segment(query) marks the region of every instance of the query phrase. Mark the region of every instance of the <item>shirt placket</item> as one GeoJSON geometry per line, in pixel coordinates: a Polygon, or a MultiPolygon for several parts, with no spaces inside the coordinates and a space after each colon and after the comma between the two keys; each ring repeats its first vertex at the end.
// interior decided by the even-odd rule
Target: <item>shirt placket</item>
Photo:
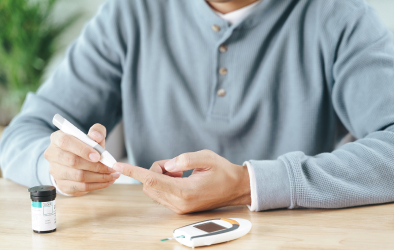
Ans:
{"type": "Polygon", "coordinates": [[[228,54],[232,48],[228,43],[230,37],[233,31],[231,27],[222,27],[216,24],[212,24],[212,31],[216,33],[218,38],[215,45],[214,56],[214,64],[213,64],[215,68],[213,77],[214,81],[212,91],[211,93],[212,97],[211,107],[209,113],[212,118],[229,119],[231,107],[230,99],[231,95],[231,76],[232,72],[230,72],[231,67],[231,63],[228,59],[228,54]]]}

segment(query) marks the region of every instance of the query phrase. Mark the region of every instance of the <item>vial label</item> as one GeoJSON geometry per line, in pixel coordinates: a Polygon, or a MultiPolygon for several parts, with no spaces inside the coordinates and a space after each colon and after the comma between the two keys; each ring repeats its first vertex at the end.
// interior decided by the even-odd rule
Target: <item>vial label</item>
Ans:
{"type": "Polygon", "coordinates": [[[36,202],[32,201],[31,207],[32,215],[32,229],[36,231],[48,231],[56,229],[56,204],[55,199],[54,201],[44,202],[36,202]]]}

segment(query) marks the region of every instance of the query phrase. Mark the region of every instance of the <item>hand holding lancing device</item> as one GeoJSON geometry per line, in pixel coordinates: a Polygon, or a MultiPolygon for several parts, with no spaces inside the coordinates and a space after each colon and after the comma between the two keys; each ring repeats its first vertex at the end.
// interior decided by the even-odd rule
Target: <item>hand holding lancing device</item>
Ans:
{"type": "Polygon", "coordinates": [[[114,169],[123,174],[136,179],[143,183],[143,192],[156,201],[177,213],[182,214],[213,209],[226,206],[239,205],[250,205],[251,201],[249,175],[247,167],[233,164],[224,158],[209,150],[203,150],[198,152],[182,154],[171,160],[166,160],[155,162],[149,170],[128,164],[122,163],[115,164],[114,169]],[[182,172],[193,169],[192,175],[186,178],[177,178],[182,176],[182,172]]]}
{"type": "MultiPolygon", "coordinates": [[[[96,150],[84,143],[78,139],[59,130],[51,134],[51,143],[44,153],[45,158],[50,162],[50,174],[54,177],[56,184],[62,192],[74,196],[79,196],[94,190],[105,188],[114,183],[116,179],[120,177],[119,173],[99,162],[100,156],[96,150]]],[[[104,148],[105,146],[106,128],[100,124],[94,124],[89,131],[88,136],[97,142],[104,148]]]]}

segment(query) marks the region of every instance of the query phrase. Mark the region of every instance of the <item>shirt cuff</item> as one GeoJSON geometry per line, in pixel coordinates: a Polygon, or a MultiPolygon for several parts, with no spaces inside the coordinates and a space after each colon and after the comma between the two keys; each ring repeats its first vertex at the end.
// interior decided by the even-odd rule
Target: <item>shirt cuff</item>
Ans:
{"type": "Polygon", "coordinates": [[[247,162],[244,162],[243,166],[246,166],[248,170],[250,183],[251,197],[251,205],[247,205],[247,206],[250,210],[251,211],[256,211],[257,213],[257,197],[256,184],[256,180],[254,170],[250,162],[246,161],[247,162]]]}
{"type": "Polygon", "coordinates": [[[65,193],[60,190],[56,184],[56,182],[52,175],[50,175],[50,177],[52,184],[56,189],[56,191],[57,193],[62,195],[65,196],[72,196],[70,195],[65,193]]]}
{"type": "Polygon", "coordinates": [[[248,206],[251,211],[258,211],[290,207],[291,203],[290,182],[285,164],[281,160],[259,161],[250,160],[243,164],[247,166],[249,173],[251,189],[251,199],[252,201],[250,206],[248,206]]]}
{"type": "Polygon", "coordinates": [[[50,165],[48,161],[45,158],[43,154],[42,154],[39,159],[38,161],[37,168],[37,173],[39,181],[41,185],[51,185],[55,187],[57,193],[66,196],[71,196],[61,191],[56,184],[56,182],[52,175],[49,173],[49,169],[50,165]]]}
{"type": "MultiPolygon", "coordinates": [[[[50,165],[48,161],[46,160],[44,156],[44,152],[42,152],[38,159],[37,164],[37,168],[36,172],[38,181],[40,185],[50,185],[51,181],[49,173],[49,169],[50,165]]],[[[48,141],[44,143],[45,147],[45,149],[50,142],[48,138],[48,141]]]]}

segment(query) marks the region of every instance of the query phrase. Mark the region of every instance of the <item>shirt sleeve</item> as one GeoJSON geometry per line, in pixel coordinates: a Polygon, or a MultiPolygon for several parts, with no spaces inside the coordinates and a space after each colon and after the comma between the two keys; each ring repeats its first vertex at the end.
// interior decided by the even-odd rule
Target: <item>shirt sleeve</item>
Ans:
{"type": "Polygon", "coordinates": [[[49,169],[49,164],[42,155],[50,143],[50,134],[57,130],[52,124],[52,119],[55,114],[59,113],[86,133],[93,124],[98,123],[104,125],[109,132],[121,120],[121,98],[120,85],[125,51],[122,35],[122,26],[121,21],[118,17],[119,7],[116,1],[107,1],[100,9],[94,18],[87,23],[78,39],[69,47],[65,58],[54,73],[40,88],[36,93],[29,93],[19,115],[17,115],[3,133],[0,143],[0,163],[4,177],[26,186],[45,185],[51,184],[49,169]]]}
{"type": "Polygon", "coordinates": [[[256,210],[262,210],[285,207],[292,208],[302,207],[315,208],[338,208],[389,202],[394,202],[394,161],[394,49],[392,35],[381,22],[373,9],[366,5],[344,18],[342,24],[338,26],[335,52],[335,59],[333,63],[331,96],[332,104],[338,117],[351,134],[355,136],[358,140],[344,145],[331,153],[324,153],[310,157],[302,152],[292,152],[282,155],[273,163],[262,161],[250,161],[255,171],[258,204],[256,210]],[[276,190],[280,198],[280,203],[275,194],[268,194],[276,190]],[[280,165],[284,167],[286,171],[282,169],[280,165]]]}

